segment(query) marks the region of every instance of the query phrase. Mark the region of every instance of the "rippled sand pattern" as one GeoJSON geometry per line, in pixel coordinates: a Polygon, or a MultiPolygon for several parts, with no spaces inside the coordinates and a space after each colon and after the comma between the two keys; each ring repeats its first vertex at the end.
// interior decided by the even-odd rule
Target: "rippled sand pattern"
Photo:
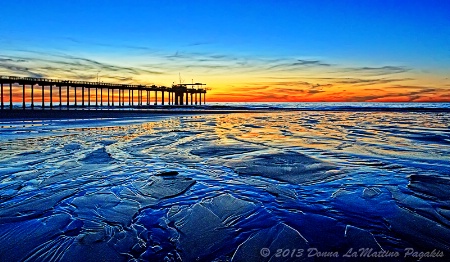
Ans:
{"type": "Polygon", "coordinates": [[[364,247],[379,250],[401,251],[408,247],[426,251],[437,249],[450,253],[450,116],[438,113],[287,112],[263,114],[238,114],[172,117],[158,121],[139,123],[123,121],[120,125],[83,123],[84,129],[78,123],[54,122],[49,126],[44,124],[4,125],[0,131],[0,261],[153,261],[213,261],[278,261],[273,255],[277,249],[309,248],[344,253],[350,248],[357,249],[364,247]],[[273,252],[264,259],[259,252],[264,246],[273,252]]]}

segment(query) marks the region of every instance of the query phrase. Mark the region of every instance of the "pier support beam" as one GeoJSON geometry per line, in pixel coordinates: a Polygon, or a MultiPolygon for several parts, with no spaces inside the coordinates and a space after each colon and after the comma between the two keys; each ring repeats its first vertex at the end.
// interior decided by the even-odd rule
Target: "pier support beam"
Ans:
{"type": "Polygon", "coordinates": [[[155,89],[155,101],[154,105],[157,105],[157,92],[155,89]]]}
{"type": "Polygon", "coordinates": [[[121,89],[117,90],[119,91],[118,95],[119,103],[119,108],[121,105],[121,89]]]}
{"type": "Polygon", "coordinates": [[[162,99],[161,97],[162,101],[161,99],[161,104],[164,105],[164,91],[162,91],[162,99]]]}
{"type": "Polygon", "coordinates": [[[10,110],[14,109],[13,108],[12,93],[12,83],[10,83],[9,86],[10,86],[10,90],[9,94],[10,98],[10,110]]]}
{"type": "Polygon", "coordinates": [[[78,87],[74,86],[74,106],[77,107],[77,88],[78,87]]]}
{"type": "Polygon", "coordinates": [[[149,96],[150,92],[149,90],[145,91],[147,92],[147,98],[146,96],[147,103],[147,107],[149,104],[149,100],[150,94],[149,96]]]}
{"type": "Polygon", "coordinates": [[[84,107],[85,103],[85,88],[83,85],[82,90],[82,107],[84,107]]]}
{"type": "Polygon", "coordinates": [[[197,99],[198,97],[196,92],[195,95],[195,104],[196,106],[198,102],[197,99]]]}
{"type": "Polygon", "coordinates": [[[34,107],[34,85],[31,85],[31,108],[33,111],[34,107]]]}
{"type": "Polygon", "coordinates": [[[3,83],[1,83],[1,110],[5,109],[4,108],[4,92],[3,83]]]}
{"type": "Polygon", "coordinates": [[[61,85],[57,86],[59,87],[59,106],[61,110],[62,107],[62,89],[61,85]]]}
{"type": "Polygon", "coordinates": [[[206,91],[203,96],[204,101],[203,102],[204,106],[206,103],[206,91]]]}
{"type": "Polygon", "coordinates": [[[110,104],[110,88],[107,88],[108,92],[107,90],[107,100],[108,104],[107,104],[109,108],[110,104]]]}
{"type": "Polygon", "coordinates": [[[26,106],[25,101],[25,84],[23,84],[23,88],[22,101],[23,99],[22,103],[22,107],[24,110],[26,106]]]}
{"type": "Polygon", "coordinates": [[[200,97],[199,101],[199,105],[203,104],[202,103],[202,93],[199,93],[199,97],[200,97]]]}
{"type": "Polygon", "coordinates": [[[52,89],[53,85],[50,85],[50,108],[51,110],[53,106],[52,99],[52,95],[53,87],[52,89]]]}
{"type": "Polygon", "coordinates": [[[103,88],[100,88],[100,106],[103,106],[103,88]]]}
{"type": "Polygon", "coordinates": [[[137,97],[138,95],[138,100],[137,105],[140,106],[141,106],[141,90],[138,89],[137,92],[138,92],[137,97]]]}
{"type": "Polygon", "coordinates": [[[191,105],[193,105],[193,93],[190,93],[191,99],[191,105]]]}
{"type": "Polygon", "coordinates": [[[42,98],[42,110],[44,110],[45,102],[45,96],[44,92],[45,88],[43,84],[42,87],[42,96],[41,94],[42,98]]]}
{"type": "Polygon", "coordinates": [[[88,106],[89,108],[91,104],[90,101],[91,101],[90,90],[92,88],[88,87],[88,106]]]}
{"type": "Polygon", "coordinates": [[[70,102],[70,88],[68,85],[66,88],[67,95],[66,93],[67,98],[67,102],[66,100],[67,106],[67,110],[69,110],[70,102]]]}

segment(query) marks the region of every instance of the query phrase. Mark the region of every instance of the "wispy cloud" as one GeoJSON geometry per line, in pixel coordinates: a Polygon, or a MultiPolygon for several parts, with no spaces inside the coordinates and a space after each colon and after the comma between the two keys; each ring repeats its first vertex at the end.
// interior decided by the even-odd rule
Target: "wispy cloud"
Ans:
{"type": "Polygon", "coordinates": [[[270,61],[272,60],[265,61],[264,65],[265,64],[266,64],[265,68],[260,68],[269,71],[274,71],[283,72],[283,71],[287,72],[298,71],[307,69],[312,68],[316,68],[329,67],[333,66],[332,64],[317,60],[295,59],[297,60],[289,59],[278,59],[270,61]]]}
{"type": "Polygon", "coordinates": [[[0,59],[0,72],[7,72],[4,74],[9,75],[23,75],[31,77],[35,77],[39,78],[44,77],[44,75],[37,72],[33,69],[28,68],[30,67],[19,65],[18,62],[11,63],[10,61],[4,62],[9,59],[0,59]]]}
{"type": "Polygon", "coordinates": [[[81,80],[92,80],[96,78],[98,72],[101,72],[102,78],[111,80],[130,81],[137,76],[142,75],[157,75],[164,74],[164,72],[136,66],[126,66],[102,62],[87,58],[58,53],[48,53],[23,51],[13,55],[0,55],[0,74],[11,75],[29,76],[34,77],[42,77],[75,78],[81,80]]]}
{"type": "Polygon", "coordinates": [[[402,66],[397,66],[387,65],[389,66],[375,67],[353,67],[344,69],[344,71],[351,72],[355,72],[360,73],[364,75],[371,76],[376,76],[387,75],[403,73],[410,71],[410,69],[406,67],[402,66]]]}
{"type": "Polygon", "coordinates": [[[404,86],[399,85],[376,90],[370,89],[365,89],[365,91],[377,91],[377,94],[373,95],[358,95],[348,98],[352,101],[357,102],[368,102],[385,101],[389,101],[395,99],[400,100],[407,102],[413,102],[421,99],[426,96],[438,96],[447,90],[442,90],[442,89],[423,86],[404,86]]]}

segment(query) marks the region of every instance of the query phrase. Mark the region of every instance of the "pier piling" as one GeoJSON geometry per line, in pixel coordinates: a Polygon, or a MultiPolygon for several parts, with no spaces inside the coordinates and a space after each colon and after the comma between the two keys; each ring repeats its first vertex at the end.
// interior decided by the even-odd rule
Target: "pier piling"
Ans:
{"type": "Polygon", "coordinates": [[[70,100],[70,89],[68,84],[66,88],[67,88],[67,96],[66,94],[67,98],[67,110],[69,110],[70,100]]]}
{"type": "Polygon", "coordinates": [[[50,85],[50,108],[51,110],[53,106],[52,99],[52,92],[53,90],[52,89],[53,85],[50,85]]]}
{"type": "Polygon", "coordinates": [[[31,108],[33,111],[34,107],[34,85],[31,85],[31,108]]]}
{"type": "Polygon", "coordinates": [[[22,100],[22,106],[24,110],[26,108],[25,99],[25,84],[23,84],[22,100]]]}
{"type": "Polygon", "coordinates": [[[82,87],[82,107],[84,107],[85,103],[85,90],[84,89],[86,88],[82,87]]]}
{"type": "Polygon", "coordinates": [[[4,97],[3,99],[4,95],[4,92],[3,83],[0,83],[1,85],[1,110],[5,109],[4,108],[4,97]]]}
{"type": "Polygon", "coordinates": [[[61,110],[62,107],[62,89],[61,85],[58,86],[59,90],[59,106],[61,110]]]}
{"type": "Polygon", "coordinates": [[[12,95],[12,83],[9,83],[10,89],[9,96],[10,94],[10,101],[9,99],[10,103],[10,110],[13,110],[13,106],[12,95]]]}

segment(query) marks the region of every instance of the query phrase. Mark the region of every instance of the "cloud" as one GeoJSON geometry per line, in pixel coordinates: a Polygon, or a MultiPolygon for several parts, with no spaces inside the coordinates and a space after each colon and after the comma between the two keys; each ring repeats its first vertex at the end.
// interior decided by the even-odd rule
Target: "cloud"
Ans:
{"type": "Polygon", "coordinates": [[[198,42],[189,43],[187,46],[198,46],[211,44],[211,42],[209,42],[203,41],[205,42],[200,41],[198,42]]]}
{"type": "Polygon", "coordinates": [[[309,66],[325,66],[327,67],[332,65],[333,64],[326,63],[316,60],[303,60],[299,59],[298,62],[294,63],[294,65],[309,66]]]}
{"type": "MultiPolygon", "coordinates": [[[[249,56],[240,56],[234,55],[203,52],[189,52],[181,50],[176,50],[169,54],[165,53],[159,54],[157,65],[162,67],[168,71],[176,72],[179,71],[194,70],[201,73],[212,73],[220,75],[230,74],[230,72],[243,74],[252,73],[257,73],[272,74],[282,72],[300,72],[306,69],[330,67],[333,65],[319,60],[296,59],[279,57],[281,58],[249,56]]],[[[143,66],[155,66],[157,63],[147,63],[143,66]]]]}
{"type": "Polygon", "coordinates": [[[429,95],[435,95],[443,91],[442,89],[426,87],[424,86],[418,87],[420,86],[394,86],[394,87],[375,90],[369,89],[363,89],[369,91],[378,91],[376,95],[357,95],[348,98],[354,102],[374,102],[389,101],[397,99],[401,99],[401,101],[408,102],[413,102],[422,98],[429,95]],[[398,90],[401,88],[403,90],[398,90]]]}
{"type": "Polygon", "coordinates": [[[27,67],[18,65],[17,64],[13,64],[2,62],[0,59],[0,73],[4,71],[6,75],[25,75],[31,77],[41,78],[45,76],[44,75],[36,72],[27,67]]]}
{"type": "Polygon", "coordinates": [[[232,87],[231,92],[236,93],[247,94],[255,99],[254,101],[269,100],[280,100],[284,97],[286,101],[297,101],[311,97],[313,97],[318,94],[326,93],[328,88],[332,88],[334,86],[331,84],[322,84],[305,81],[269,81],[267,82],[259,82],[247,83],[239,87],[232,87]]]}
{"type": "Polygon", "coordinates": [[[328,63],[327,63],[317,60],[307,60],[299,59],[292,61],[290,60],[292,59],[277,59],[273,61],[265,61],[267,62],[265,63],[269,65],[264,69],[271,71],[271,70],[284,71],[293,71],[307,68],[320,67],[329,67],[333,65],[328,63]]]}
{"type": "Polygon", "coordinates": [[[144,46],[140,46],[127,44],[103,43],[94,41],[90,41],[82,40],[70,37],[63,37],[62,36],[61,41],[68,41],[70,44],[74,44],[82,46],[87,46],[90,48],[95,47],[93,46],[100,47],[105,47],[113,49],[127,49],[127,52],[134,51],[145,51],[145,53],[151,53],[156,51],[153,48],[144,46]]]}
{"type": "Polygon", "coordinates": [[[405,78],[387,79],[383,78],[379,79],[369,79],[349,78],[344,78],[346,79],[339,78],[335,78],[334,77],[333,82],[337,84],[347,84],[363,86],[381,84],[385,84],[395,82],[400,82],[404,81],[413,80],[412,78],[405,78]]]}
{"type": "Polygon", "coordinates": [[[322,93],[326,91],[320,90],[311,89],[306,92],[311,95],[319,93],[322,93]]]}
{"type": "Polygon", "coordinates": [[[406,67],[400,66],[395,66],[387,65],[389,66],[375,67],[356,67],[348,68],[344,69],[344,71],[349,72],[355,72],[370,76],[376,76],[393,74],[397,74],[406,72],[410,71],[410,69],[406,67]]]}
{"type": "Polygon", "coordinates": [[[103,79],[126,81],[130,81],[137,76],[144,75],[160,75],[165,73],[158,70],[152,70],[148,68],[136,66],[127,66],[97,61],[92,59],[65,54],[57,53],[47,53],[28,51],[13,55],[0,55],[0,74],[25,76],[34,77],[73,78],[80,80],[92,80],[96,78],[98,72],[100,72],[103,79]]]}

